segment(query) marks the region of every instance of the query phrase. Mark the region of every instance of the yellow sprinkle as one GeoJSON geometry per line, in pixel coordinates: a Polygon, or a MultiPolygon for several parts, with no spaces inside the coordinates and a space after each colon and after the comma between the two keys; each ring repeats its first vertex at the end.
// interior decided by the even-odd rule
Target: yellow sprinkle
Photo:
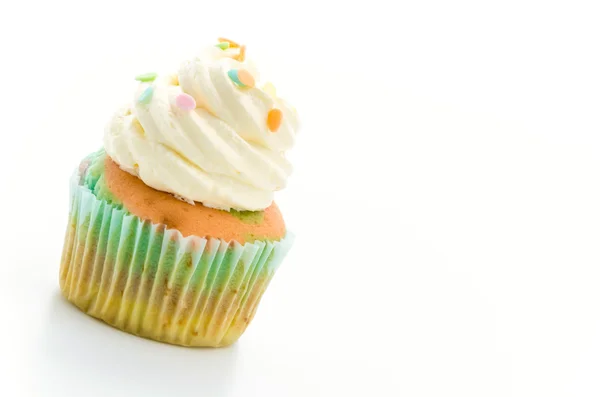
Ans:
{"type": "Polygon", "coordinates": [[[145,132],[141,124],[137,118],[134,118],[131,123],[132,127],[134,128],[137,133],[143,136],[145,133],[145,132]]]}
{"type": "Polygon", "coordinates": [[[276,98],[276,89],[274,85],[272,83],[268,82],[264,84],[263,89],[263,90],[265,93],[273,98],[276,98]]]}

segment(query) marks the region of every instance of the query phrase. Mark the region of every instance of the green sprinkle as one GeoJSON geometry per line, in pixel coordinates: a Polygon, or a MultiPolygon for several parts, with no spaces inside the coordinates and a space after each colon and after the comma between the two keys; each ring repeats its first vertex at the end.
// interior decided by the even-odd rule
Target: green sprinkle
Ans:
{"type": "Polygon", "coordinates": [[[155,80],[157,76],[157,73],[145,73],[147,74],[143,74],[136,76],[135,80],[142,82],[151,82],[155,80]]]}
{"type": "Polygon", "coordinates": [[[138,100],[139,103],[145,104],[149,104],[152,98],[153,94],[153,88],[152,86],[148,86],[140,96],[138,100]]]}
{"type": "Polygon", "coordinates": [[[222,49],[223,50],[225,50],[229,48],[230,47],[230,43],[228,42],[222,42],[216,45],[216,46],[222,49]]]}

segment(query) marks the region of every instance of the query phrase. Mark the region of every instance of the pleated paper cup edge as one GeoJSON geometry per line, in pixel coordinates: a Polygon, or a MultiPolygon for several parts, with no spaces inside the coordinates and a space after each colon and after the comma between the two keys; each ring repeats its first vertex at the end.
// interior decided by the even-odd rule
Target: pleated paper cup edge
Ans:
{"type": "MultiPolygon", "coordinates": [[[[71,242],[70,263],[71,271],[77,270],[77,274],[71,274],[74,278],[68,279],[68,285],[60,285],[66,298],[74,302],[79,296],[70,296],[72,287],[76,287],[75,294],[82,294],[89,299],[92,295],[94,300],[87,305],[74,303],[86,312],[130,333],[170,343],[197,346],[218,346],[227,338],[227,344],[234,342],[246,330],[244,325],[237,336],[228,329],[223,329],[219,321],[215,321],[209,316],[219,310],[225,310],[226,316],[223,321],[227,321],[230,328],[236,325],[237,318],[242,314],[244,321],[249,322],[248,318],[253,316],[265,287],[259,286],[262,290],[258,292],[249,290],[257,286],[248,287],[247,294],[253,293],[252,297],[231,298],[222,296],[232,281],[232,276],[243,256],[245,264],[249,259],[254,263],[254,268],[244,269],[244,277],[250,272],[265,272],[268,281],[260,281],[268,285],[275,271],[290,248],[294,238],[292,233],[288,232],[281,240],[275,241],[258,240],[254,242],[242,244],[238,242],[212,238],[208,239],[192,235],[185,237],[176,229],[167,229],[165,225],[153,224],[97,198],[87,187],[80,185],[81,174],[76,171],[71,179],[71,210],[65,245],[71,242]],[[124,229],[124,223],[137,225],[138,232],[135,236],[137,246],[142,236],[140,231],[144,223],[148,223],[153,233],[160,229],[163,234],[163,245],[172,240],[176,241],[178,255],[170,269],[165,271],[170,283],[180,276],[178,267],[183,256],[188,255],[193,256],[196,252],[192,247],[203,247],[203,253],[194,261],[197,267],[201,262],[207,248],[213,247],[214,251],[222,251],[238,258],[232,263],[220,264],[228,269],[227,281],[223,284],[214,280],[218,274],[214,274],[211,286],[203,292],[197,292],[196,303],[211,298],[219,302],[206,313],[209,302],[202,302],[203,306],[200,316],[208,316],[204,319],[199,319],[193,324],[186,324],[186,329],[193,333],[195,328],[201,328],[204,322],[206,332],[212,331],[211,340],[195,340],[185,335],[179,335],[171,330],[164,335],[152,335],[152,326],[148,334],[143,328],[144,323],[136,324],[143,329],[127,329],[127,321],[123,322],[123,318],[112,318],[106,314],[111,308],[110,302],[119,291],[119,280],[125,276],[119,271],[127,271],[127,279],[122,294],[124,298],[125,290],[132,282],[134,251],[128,263],[120,263],[118,259],[113,258],[112,268],[106,269],[106,258],[99,260],[98,253],[102,237],[101,235],[95,240],[88,236],[93,227],[92,222],[97,222],[97,218],[101,217],[101,222],[104,226],[107,206],[110,217],[116,216],[119,223],[116,228],[124,229]],[[94,285],[83,286],[79,283],[83,271],[91,271],[92,276],[101,273],[100,283],[97,291],[93,291],[94,285]],[[266,248],[274,256],[266,258],[260,265],[260,270],[255,268],[258,263],[266,248]],[[222,301],[231,305],[237,302],[238,306],[234,307],[219,308],[222,301]],[[85,246],[79,249],[82,241],[96,245],[91,248],[85,246]],[[87,231],[83,239],[79,235],[85,228],[86,219],[88,220],[87,231]],[[214,287],[222,290],[221,295],[214,295],[214,287]],[[103,292],[107,294],[103,300],[103,305],[98,303],[103,292]],[[243,299],[246,306],[255,305],[247,308],[239,306],[243,299]],[[102,211],[96,209],[103,204],[106,208],[102,211]],[[75,223],[74,230],[70,230],[73,222],[75,223]],[[102,291],[103,286],[110,289],[102,291]],[[85,257],[91,255],[95,253],[95,257],[85,257]],[[245,310],[247,313],[238,313],[245,310]],[[92,219],[94,212],[96,216],[92,219]]],[[[171,297],[158,298],[163,313],[178,315],[179,300],[171,312],[164,309],[166,300],[171,297]]],[[[142,302],[148,306],[153,304],[151,300],[160,270],[157,265],[152,291],[147,291],[149,302],[142,302]]],[[[123,242],[121,234],[118,243],[113,253],[105,252],[106,257],[110,254],[119,256],[123,242]]],[[[141,286],[130,305],[138,306],[140,293],[145,286],[141,286]]],[[[115,228],[109,224],[108,239],[113,238],[110,231],[115,228]]],[[[211,272],[215,262],[211,262],[206,272],[211,272]]],[[[188,283],[192,283],[193,272],[189,274],[188,283]]],[[[260,277],[262,273],[254,276],[253,283],[260,277]]],[[[212,260],[218,257],[218,252],[210,252],[215,255],[212,260]]],[[[122,300],[119,304],[119,313],[123,304],[122,300]]],[[[161,248],[160,257],[166,254],[161,248]]],[[[149,255],[150,243],[145,254],[149,255]]],[[[133,309],[131,313],[125,311],[125,315],[132,315],[133,309]]],[[[153,237],[148,237],[148,241],[153,241],[153,237]]],[[[248,282],[252,280],[242,280],[241,283],[248,282]]],[[[106,250],[110,248],[106,241],[106,250]]],[[[130,232],[129,228],[125,228],[126,232],[130,232]]],[[[101,228],[99,233],[105,231],[101,228]]]]}

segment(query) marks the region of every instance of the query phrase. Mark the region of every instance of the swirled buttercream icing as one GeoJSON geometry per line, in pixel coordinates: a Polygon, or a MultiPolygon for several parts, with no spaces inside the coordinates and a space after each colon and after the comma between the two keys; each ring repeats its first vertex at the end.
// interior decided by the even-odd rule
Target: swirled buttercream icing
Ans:
{"type": "Polygon", "coordinates": [[[104,142],[106,152],[122,169],[138,177],[150,187],[170,193],[190,203],[199,202],[206,206],[226,210],[232,209],[254,211],[266,209],[272,202],[274,192],[283,188],[291,171],[291,166],[284,153],[293,146],[298,127],[298,118],[295,110],[283,100],[277,97],[270,83],[261,85],[258,71],[254,65],[245,60],[245,47],[223,40],[219,46],[208,47],[192,59],[185,61],[175,75],[143,75],[131,103],[117,111],[106,128],[104,142]]]}

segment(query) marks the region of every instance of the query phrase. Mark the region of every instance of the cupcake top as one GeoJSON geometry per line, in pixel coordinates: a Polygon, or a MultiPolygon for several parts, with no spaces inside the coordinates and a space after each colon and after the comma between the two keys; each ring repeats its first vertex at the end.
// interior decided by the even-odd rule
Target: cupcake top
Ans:
{"type": "Polygon", "coordinates": [[[207,48],[194,58],[183,63],[177,74],[161,76],[150,74],[138,76],[140,83],[132,102],[116,112],[105,131],[104,144],[106,152],[124,170],[138,177],[150,187],[173,194],[184,201],[199,202],[208,207],[226,210],[259,211],[272,205],[274,191],[284,188],[292,167],[285,157],[285,151],[293,146],[298,127],[297,111],[276,95],[273,85],[260,83],[259,71],[245,59],[245,47],[225,39],[220,39],[220,44],[207,48]]]}

